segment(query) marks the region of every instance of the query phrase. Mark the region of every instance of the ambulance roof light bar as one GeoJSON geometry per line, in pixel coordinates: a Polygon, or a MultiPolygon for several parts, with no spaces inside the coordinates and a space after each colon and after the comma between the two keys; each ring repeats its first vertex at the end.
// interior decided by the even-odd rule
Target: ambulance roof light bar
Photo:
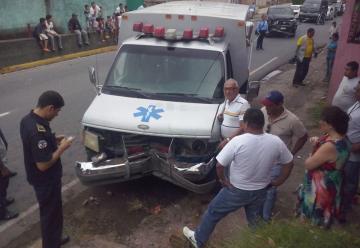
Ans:
{"type": "Polygon", "coordinates": [[[183,37],[182,38],[186,40],[190,40],[193,39],[193,29],[188,28],[186,29],[185,29],[183,33],[183,37]]]}
{"type": "Polygon", "coordinates": [[[218,28],[217,26],[215,30],[214,37],[215,37],[219,38],[224,37],[224,27],[218,26],[218,28]]]}
{"type": "Polygon", "coordinates": [[[142,30],[144,34],[151,35],[154,33],[154,25],[152,24],[144,24],[143,26],[143,30],[142,30]]]}
{"type": "Polygon", "coordinates": [[[133,26],[133,31],[138,32],[142,32],[143,27],[143,23],[141,22],[136,22],[138,23],[134,23],[133,26]]]}
{"type": "Polygon", "coordinates": [[[205,27],[206,28],[200,28],[199,37],[200,38],[205,39],[209,37],[209,28],[205,27]]]}
{"type": "Polygon", "coordinates": [[[165,36],[165,27],[156,27],[154,30],[154,37],[159,38],[164,38],[165,36]]]}

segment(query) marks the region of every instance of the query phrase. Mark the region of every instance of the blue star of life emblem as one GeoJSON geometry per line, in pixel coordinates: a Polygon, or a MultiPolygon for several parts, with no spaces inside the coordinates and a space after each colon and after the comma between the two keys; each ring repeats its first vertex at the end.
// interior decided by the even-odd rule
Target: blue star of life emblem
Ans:
{"type": "Polygon", "coordinates": [[[156,108],[156,106],[154,105],[149,105],[147,108],[143,107],[139,107],[137,108],[138,112],[133,113],[133,116],[136,117],[141,117],[141,122],[149,122],[151,118],[153,118],[157,120],[161,118],[162,117],[159,113],[165,112],[164,111],[164,110],[160,108],[156,108]]]}

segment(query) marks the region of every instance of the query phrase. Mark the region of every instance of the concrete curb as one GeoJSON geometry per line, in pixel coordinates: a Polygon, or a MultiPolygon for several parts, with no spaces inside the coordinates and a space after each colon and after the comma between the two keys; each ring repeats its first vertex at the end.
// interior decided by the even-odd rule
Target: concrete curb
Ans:
{"type": "Polygon", "coordinates": [[[93,55],[108,52],[115,51],[117,50],[117,46],[115,44],[114,46],[110,46],[96,49],[89,50],[71,54],[55,57],[50,58],[36,61],[22,64],[16,65],[0,68],[0,74],[4,74],[13,72],[21,70],[33,68],[39,66],[51,64],[73,59],[83,57],[89,56],[93,55]]]}

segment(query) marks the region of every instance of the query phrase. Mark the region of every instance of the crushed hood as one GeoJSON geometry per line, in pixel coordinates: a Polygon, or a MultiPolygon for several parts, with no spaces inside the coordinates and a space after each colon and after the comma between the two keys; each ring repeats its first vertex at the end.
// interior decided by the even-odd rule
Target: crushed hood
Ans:
{"type": "Polygon", "coordinates": [[[218,111],[219,104],[208,104],[198,103],[178,102],[116,96],[106,94],[102,94],[95,97],[95,98],[85,113],[82,120],[82,125],[110,130],[148,135],[164,136],[169,137],[186,137],[209,138],[211,137],[212,128],[218,111]]]}

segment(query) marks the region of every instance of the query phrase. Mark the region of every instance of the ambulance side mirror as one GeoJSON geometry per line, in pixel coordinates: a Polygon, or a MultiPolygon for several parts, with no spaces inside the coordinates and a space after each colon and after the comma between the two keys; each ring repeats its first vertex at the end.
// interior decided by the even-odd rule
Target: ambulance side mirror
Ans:
{"type": "Polygon", "coordinates": [[[99,84],[97,80],[97,78],[96,71],[94,67],[89,67],[89,77],[91,84],[95,87],[97,94],[99,94],[101,86],[99,84]]]}
{"type": "Polygon", "coordinates": [[[96,71],[94,67],[89,67],[89,78],[91,83],[95,86],[97,86],[96,73],[96,71]]]}
{"type": "Polygon", "coordinates": [[[246,46],[249,46],[247,47],[251,46],[251,38],[253,31],[254,26],[253,22],[247,21],[246,24],[245,33],[246,31],[246,46]]]}
{"type": "Polygon", "coordinates": [[[247,100],[250,102],[255,98],[258,96],[260,88],[260,83],[262,82],[258,81],[250,81],[248,84],[247,100]]]}

